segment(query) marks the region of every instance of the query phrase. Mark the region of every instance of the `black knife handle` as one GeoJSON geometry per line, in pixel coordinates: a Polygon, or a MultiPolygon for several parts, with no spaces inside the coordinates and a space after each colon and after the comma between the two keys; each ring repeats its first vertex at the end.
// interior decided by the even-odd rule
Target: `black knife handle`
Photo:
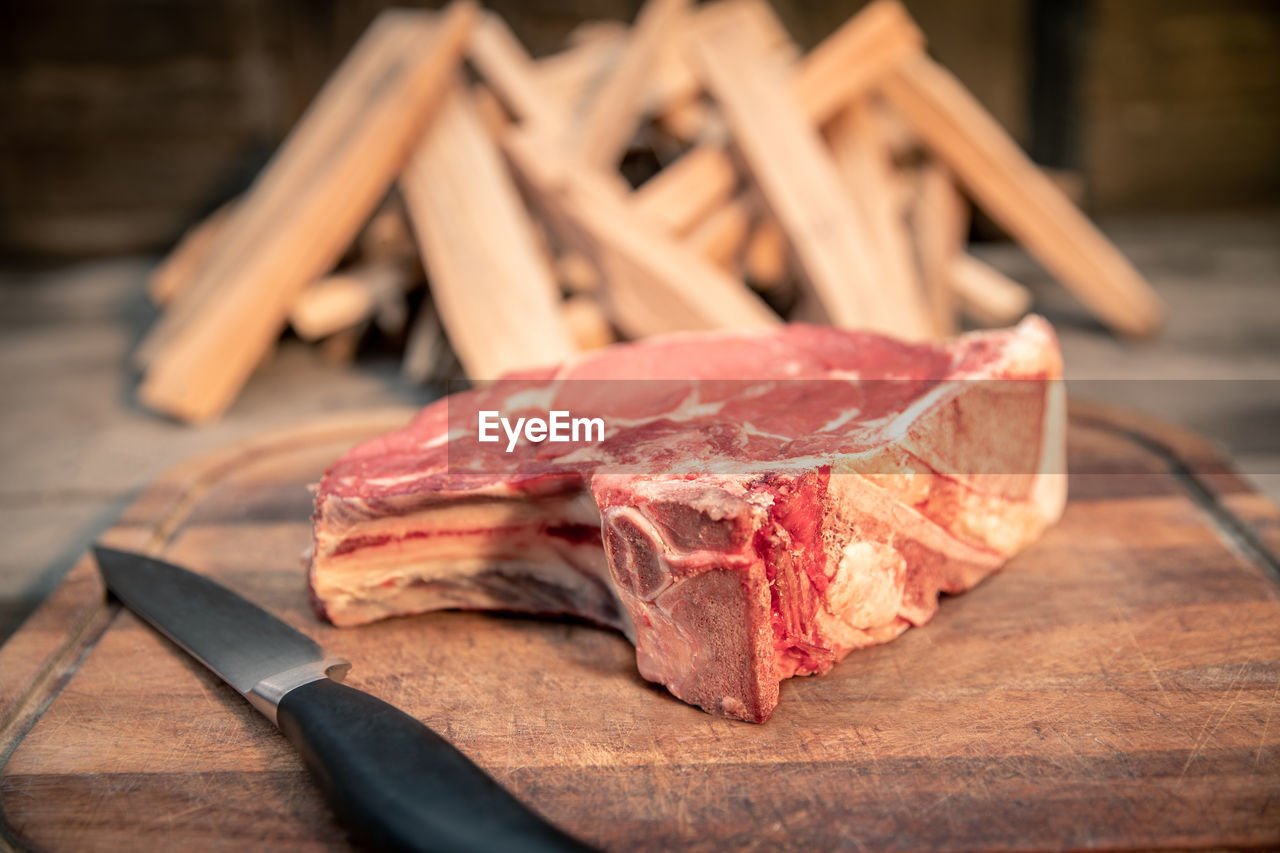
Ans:
{"type": "Polygon", "coordinates": [[[358,842],[378,850],[431,851],[586,851],[590,849],[530,811],[456,748],[418,720],[371,695],[326,678],[297,687],[284,695],[277,709],[278,727],[299,751],[339,817],[358,842]]]}

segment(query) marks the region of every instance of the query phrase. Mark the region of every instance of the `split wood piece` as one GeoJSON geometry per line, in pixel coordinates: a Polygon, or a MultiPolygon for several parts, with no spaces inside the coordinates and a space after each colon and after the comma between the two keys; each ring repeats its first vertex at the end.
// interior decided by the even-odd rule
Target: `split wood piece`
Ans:
{"type": "Polygon", "coordinates": [[[233,199],[225,203],[188,230],[161,263],[157,265],[148,278],[147,288],[151,301],[158,306],[165,305],[180,295],[207,262],[231,217],[237,202],[233,199]]]}
{"type": "Polygon", "coordinates": [[[1086,181],[1083,174],[1079,170],[1059,168],[1039,167],[1045,176],[1055,185],[1072,204],[1078,208],[1085,203],[1087,195],[1086,181]]]}
{"type": "Polygon", "coordinates": [[[462,81],[456,80],[405,169],[400,184],[423,257],[436,307],[467,375],[474,380],[492,381],[508,371],[560,362],[575,350],[560,315],[558,290],[532,224],[496,146],[487,133],[462,81]]]}
{"type": "MultiPolygon", "coordinates": [[[[230,218],[238,198],[225,203],[188,231],[165,259],[153,271],[148,280],[149,295],[155,304],[163,305],[180,295],[206,262],[230,218]]],[[[356,243],[363,258],[382,258],[405,257],[415,252],[402,208],[395,199],[389,198],[362,229],[356,243]]]]}
{"type": "Polygon", "coordinates": [[[698,96],[687,101],[672,105],[658,112],[655,119],[657,125],[663,132],[682,143],[696,143],[709,134],[714,115],[711,106],[698,96]]]}
{"type": "Polygon", "coordinates": [[[663,44],[647,85],[646,109],[664,128],[675,127],[677,139],[694,140],[706,107],[699,100],[703,87],[700,75],[689,60],[689,40],[691,33],[699,27],[709,25],[727,15],[756,31],[769,50],[783,55],[788,64],[794,63],[800,52],[767,0],[719,0],[696,8],[691,24],[674,32],[663,44]]]}
{"type": "Polygon", "coordinates": [[[475,9],[469,2],[454,3],[439,20],[419,13],[391,12],[380,16],[349,62],[353,72],[338,74],[292,134],[237,211],[203,276],[153,331],[152,361],[138,391],[144,405],[188,421],[205,421],[224,412],[284,327],[289,309],[305,286],[331,268],[386,193],[459,61],[475,9]]]}
{"type": "MultiPolygon", "coordinates": [[[[715,25],[721,19],[731,19],[750,29],[767,48],[770,55],[776,55],[789,65],[800,57],[801,51],[772,5],[768,0],[715,0],[697,7],[695,26],[715,25]]],[[[696,78],[701,76],[689,65],[691,74],[696,78]]],[[[688,53],[687,41],[684,50],[688,53]]]]}
{"type": "Polygon", "coordinates": [[[414,280],[408,264],[398,261],[378,260],[357,264],[342,272],[322,278],[307,288],[294,303],[289,315],[289,323],[300,338],[311,342],[374,319],[381,330],[389,334],[397,334],[404,329],[405,318],[404,294],[414,280]]]}
{"type": "Polygon", "coordinates": [[[917,194],[911,216],[911,224],[915,239],[915,254],[936,337],[943,338],[956,332],[955,310],[951,285],[951,273],[954,261],[963,253],[969,228],[969,206],[958,190],[950,171],[936,162],[929,162],[919,170],[917,194]]]}
{"type": "Polygon", "coordinates": [[[430,385],[439,385],[464,379],[463,370],[449,341],[432,299],[428,298],[423,301],[416,314],[407,339],[405,351],[401,365],[401,374],[410,383],[421,386],[430,385]]]}
{"type": "Polygon", "coordinates": [[[919,163],[925,155],[922,142],[919,136],[905,120],[881,97],[871,97],[869,101],[872,107],[871,111],[877,126],[896,164],[909,165],[919,163]]]}
{"type": "MultiPolygon", "coordinates": [[[[480,104],[483,123],[492,138],[499,139],[509,130],[505,117],[498,115],[494,99],[501,101],[521,125],[546,137],[548,144],[561,145],[571,125],[577,100],[559,100],[546,94],[543,82],[535,72],[535,63],[498,17],[490,17],[487,34],[472,40],[473,55],[484,56],[484,68],[488,69],[490,87],[476,87],[481,98],[480,104]]],[[[608,171],[620,191],[628,188],[625,180],[615,171],[608,171]]],[[[581,93],[574,93],[573,99],[581,97],[581,93]]]]}
{"type": "Polygon", "coordinates": [[[689,0],[648,0],[639,12],[623,55],[593,95],[580,121],[573,130],[570,143],[573,163],[607,172],[615,171],[646,107],[645,99],[649,78],[663,42],[675,32],[690,6],[689,0]]]}
{"type": "Polygon", "coordinates": [[[684,238],[684,244],[732,276],[738,276],[741,257],[755,217],[749,202],[750,194],[744,192],[702,222],[684,238]]]}
{"type": "MultiPolygon", "coordinates": [[[[162,305],[179,295],[205,262],[216,244],[216,240],[228,221],[237,201],[233,200],[225,203],[187,232],[162,263],[158,265],[149,278],[149,294],[155,304],[162,305]]],[[[356,242],[362,258],[388,258],[405,257],[415,251],[404,216],[403,208],[394,197],[389,197],[364,226],[356,242]]]]}
{"type": "Polygon", "coordinates": [[[748,283],[759,290],[772,290],[780,287],[788,280],[789,264],[789,248],[786,235],[776,219],[770,216],[764,216],[755,225],[748,239],[744,256],[744,268],[748,283]]]}
{"type": "Polygon", "coordinates": [[[901,287],[892,279],[863,217],[841,184],[840,174],[817,133],[790,98],[785,85],[786,68],[771,58],[753,35],[730,20],[699,30],[694,44],[710,91],[727,119],[737,145],[769,207],[785,231],[802,272],[834,326],[877,331],[906,340],[921,340],[931,335],[927,309],[918,291],[901,287]]]}
{"type": "Polygon", "coordinates": [[[603,175],[587,169],[570,170],[556,160],[559,154],[530,133],[512,133],[504,142],[509,159],[547,214],[548,219],[559,231],[573,231],[561,238],[588,247],[602,272],[607,310],[614,325],[627,337],[637,338],[683,330],[762,328],[778,324],[779,318],[762,301],[741,284],[639,216],[603,175]]]}
{"type": "Polygon", "coordinates": [[[820,127],[836,116],[844,107],[864,94],[889,71],[923,52],[925,43],[924,35],[899,0],[874,0],[806,55],[793,82],[795,99],[811,122],[820,127]]]}
{"type": "Polygon", "coordinates": [[[557,279],[565,291],[571,294],[598,294],[601,288],[599,272],[594,263],[587,255],[577,251],[565,251],[556,260],[554,265],[557,279]]]}
{"type": "MultiPolygon", "coordinates": [[[[260,244],[265,242],[278,252],[292,249],[279,235],[281,220],[285,221],[284,233],[292,239],[300,200],[310,192],[323,192],[329,187],[316,185],[316,174],[332,174],[337,167],[329,162],[337,152],[348,150],[346,135],[372,109],[382,109],[394,93],[385,85],[390,78],[403,83],[409,76],[409,67],[395,70],[408,53],[423,58],[420,43],[434,24],[425,13],[388,12],[378,17],[326,84],[283,145],[256,180],[211,253],[209,262],[153,327],[133,355],[136,365],[144,367],[174,339],[181,336],[190,322],[207,313],[208,303],[227,281],[243,280],[246,268],[263,250],[260,244]]],[[[308,277],[304,285],[332,267],[349,243],[336,247],[321,242],[315,246],[333,256],[327,265],[308,277]]],[[[411,109],[402,109],[397,121],[415,131],[421,118],[411,109]]],[[[369,139],[390,150],[398,139],[383,141],[364,133],[361,139],[369,139]]],[[[405,148],[413,142],[407,134],[405,148]]]]}
{"type": "Polygon", "coordinates": [[[730,200],[740,180],[732,157],[722,145],[704,144],[693,149],[645,182],[633,192],[632,205],[637,214],[674,235],[684,235],[730,200]]]}
{"type": "Polygon", "coordinates": [[[574,295],[564,302],[561,309],[564,319],[571,332],[576,348],[580,351],[587,351],[601,348],[613,343],[616,337],[603,307],[595,297],[584,295],[574,295]]]}
{"type": "Polygon", "coordinates": [[[507,132],[513,120],[506,107],[492,89],[482,83],[477,83],[471,86],[471,95],[482,124],[489,135],[494,138],[499,138],[507,132]]]}
{"type": "MultiPolygon", "coordinates": [[[[701,82],[687,60],[687,42],[686,37],[689,27],[685,26],[662,44],[645,88],[643,113],[653,116],[663,128],[673,125],[686,132],[691,129],[689,121],[697,107],[701,90],[701,82]]],[[[691,137],[676,136],[683,139],[691,137]]]]}
{"type": "Polygon", "coordinates": [[[480,75],[518,122],[527,125],[532,124],[550,128],[562,128],[566,120],[566,111],[563,103],[548,95],[528,54],[501,17],[491,12],[483,12],[471,34],[468,55],[480,75]]]}
{"type": "Polygon", "coordinates": [[[1108,325],[1122,333],[1138,336],[1153,334],[1162,323],[1163,308],[1159,298],[1131,264],[1033,163],[955,77],[922,53],[901,64],[880,81],[880,89],[895,108],[909,121],[932,151],[952,169],[978,204],[1108,325]]]}
{"type": "Polygon", "coordinates": [[[1019,320],[1032,308],[1032,297],[1027,288],[975,257],[962,253],[953,259],[949,271],[949,285],[959,309],[977,324],[986,327],[1001,327],[1011,325],[1019,320]]]}
{"type": "MultiPolygon", "coordinates": [[[[790,81],[790,91],[806,120],[817,127],[827,123],[843,105],[862,95],[888,70],[921,51],[924,37],[897,0],[876,0],[850,19],[798,62],[790,81]]],[[[733,161],[724,145],[704,142],[636,189],[636,204],[647,218],[664,224],[672,233],[685,234],[694,224],[727,201],[737,187],[733,161]]]]}
{"type": "MultiPolygon", "coordinates": [[[[909,224],[913,220],[916,205],[920,196],[921,182],[923,163],[916,163],[912,165],[896,168],[893,173],[891,182],[892,202],[898,212],[909,224]]],[[[923,162],[933,162],[931,159],[923,162]]]]}
{"type": "MultiPolygon", "coordinates": [[[[619,20],[603,19],[589,19],[576,24],[569,32],[565,39],[566,44],[570,50],[590,43],[614,40],[625,40],[626,35],[630,28],[625,22],[619,20]]],[[[565,56],[563,52],[552,56],[557,57],[565,56]]]]}
{"type": "MultiPolygon", "coordinates": [[[[880,130],[869,98],[863,97],[850,102],[831,123],[827,135],[836,164],[844,179],[849,196],[854,200],[881,263],[884,285],[899,292],[923,294],[931,314],[938,311],[921,289],[914,262],[906,222],[895,202],[893,186],[894,170],[891,152],[880,130]]],[[[935,315],[932,330],[934,337],[946,337],[952,332],[950,320],[935,315]]]]}
{"type": "Polygon", "coordinates": [[[592,22],[593,26],[575,40],[573,46],[561,52],[536,60],[533,64],[538,84],[547,97],[560,104],[570,117],[577,115],[588,95],[598,87],[599,83],[617,63],[627,43],[628,28],[617,22],[592,22]]]}

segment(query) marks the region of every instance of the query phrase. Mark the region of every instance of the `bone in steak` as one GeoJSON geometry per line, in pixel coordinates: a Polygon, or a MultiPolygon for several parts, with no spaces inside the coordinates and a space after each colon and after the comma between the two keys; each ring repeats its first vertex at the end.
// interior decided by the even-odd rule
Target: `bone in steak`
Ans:
{"type": "Polygon", "coordinates": [[[869,334],[799,324],[764,332],[690,334],[621,345],[428,405],[405,429],[358,445],[329,468],[317,490],[310,580],[318,611],[337,625],[355,625],[394,615],[453,608],[572,614],[620,630],[635,643],[640,674],[710,712],[751,721],[765,721],[777,704],[781,679],[825,672],[852,650],[887,641],[934,615],[939,593],[967,591],[1059,518],[1065,501],[1065,405],[1057,340],[1046,321],[1032,316],[1013,329],[969,334],[940,345],[912,345],[869,334]],[[476,413],[491,408],[508,417],[589,408],[606,414],[606,441],[559,444],[481,444],[476,441],[476,413]]]}

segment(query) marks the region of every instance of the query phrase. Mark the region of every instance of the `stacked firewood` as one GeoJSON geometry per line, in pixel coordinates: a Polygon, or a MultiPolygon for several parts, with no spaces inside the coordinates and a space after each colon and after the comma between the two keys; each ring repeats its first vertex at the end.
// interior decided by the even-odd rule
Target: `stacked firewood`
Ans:
{"type": "Polygon", "coordinates": [[[764,0],[648,0],[631,28],[605,22],[581,26],[563,52],[533,61],[500,18],[462,1],[440,13],[389,11],[374,22],[251,188],[188,234],[152,277],[152,295],[165,310],[138,350],[141,401],[155,410],[195,423],[225,412],[286,327],[336,353],[348,352],[370,323],[405,341],[404,372],[419,382],[445,378],[456,368],[478,382],[610,343],[683,330],[764,327],[794,319],[923,340],[952,334],[959,314],[980,325],[1010,324],[1030,308],[1028,291],[967,253],[969,202],[976,203],[1105,323],[1122,334],[1145,335],[1159,327],[1161,304],[1136,271],[948,72],[928,57],[921,33],[897,0],[876,0],[802,57],[764,0]]]}

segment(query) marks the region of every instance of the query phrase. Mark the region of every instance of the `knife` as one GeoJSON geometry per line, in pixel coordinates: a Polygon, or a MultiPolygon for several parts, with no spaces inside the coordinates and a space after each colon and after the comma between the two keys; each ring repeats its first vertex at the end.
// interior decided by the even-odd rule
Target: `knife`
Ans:
{"type": "Polygon", "coordinates": [[[198,574],[141,554],[94,546],[93,553],[107,588],[123,604],[227,682],[276,725],[299,752],[336,813],[357,842],[380,850],[443,851],[580,851],[591,850],[528,809],[446,740],[416,719],[373,696],[340,683],[351,664],[329,654],[314,641],[228,589],[198,574]]]}

